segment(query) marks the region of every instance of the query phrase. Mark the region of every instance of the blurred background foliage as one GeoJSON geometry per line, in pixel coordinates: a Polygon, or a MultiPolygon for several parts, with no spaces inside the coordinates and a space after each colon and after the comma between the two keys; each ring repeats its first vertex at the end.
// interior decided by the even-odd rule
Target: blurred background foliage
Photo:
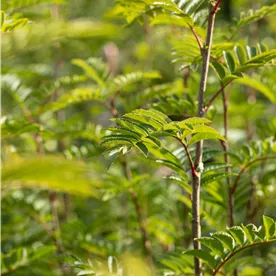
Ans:
{"type": "MultiPolygon", "coordinates": [[[[130,262],[135,268],[132,275],[151,275],[142,257],[152,255],[156,270],[153,275],[175,275],[162,272],[176,271],[180,261],[172,255],[191,247],[190,193],[175,181],[164,177],[171,173],[170,169],[133,152],[126,157],[108,158],[100,141],[110,123],[109,118],[120,116],[137,108],[153,107],[167,114],[173,120],[181,120],[195,115],[200,70],[189,63],[198,55],[198,50],[190,48],[195,42],[187,31],[175,26],[162,25],[152,26],[146,19],[142,26],[136,23],[124,28],[125,19],[117,15],[113,0],[5,0],[1,2],[2,106],[1,132],[2,190],[2,275],[81,275],[95,275],[96,268],[114,275],[113,271],[127,270],[130,262]]],[[[276,89],[275,66],[261,68],[249,74],[251,78],[263,84],[266,88],[235,83],[232,88],[229,109],[229,141],[233,171],[237,172],[252,159],[275,154],[276,122],[275,93],[276,89]]],[[[228,40],[225,50],[232,49],[236,43],[245,46],[256,47],[260,42],[272,50],[276,43],[276,26],[275,13],[250,24],[237,31],[233,39],[229,41],[229,35],[234,32],[240,13],[275,4],[274,0],[225,0],[218,15],[214,40],[215,45],[228,40]]],[[[275,160],[268,160],[257,166],[253,165],[242,176],[236,194],[236,223],[260,223],[262,213],[275,218],[276,208],[276,195],[275,160]]],[[[202,198],[203,233],[225,229],[227,219],[225,179],[218,178],[203,187],[202,198]]],[[[246,259],[239,267],[240,275],[276,275],[275,246],[265,246],[250,251],[251,259],[246,259]]],[[[206,114],[218,131],[223,132],[223,105],[219,98],[206,114]]],[[[205,160],[209,162],[223,162],[223,154],[218,142],[208,142],[206,146],[210,153],[205,160]]],[[[207,99],[216,92],[220,84],[216,77],[215,72],[211,71],[208,81],[207,99]]],[[[168,139],[163,143],[181,159],[180,146],[168,139]]],[[[198,26],[198,33],[204,37],[203,28],[198,26]]]]}

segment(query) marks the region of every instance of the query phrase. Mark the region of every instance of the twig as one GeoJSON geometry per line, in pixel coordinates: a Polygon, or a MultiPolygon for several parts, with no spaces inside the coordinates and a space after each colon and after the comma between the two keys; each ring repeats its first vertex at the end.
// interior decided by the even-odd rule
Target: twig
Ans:
{"type": "Polygon", "coordinates": [[[186,153],[190,164],[190,168],[192,172],[193,175],[197,175],[198,174],[197,172],[193,161],[187,146],[186,145],[181,139],[175,136],[173,137],[176,138],[182,145],[185,150],[186,153]]]}
{"type": "Polygon", "coordinates": [[[189,24],[188,24],[190,29],[192,32],[198,44],[199,49],[202,55],[203,46],[200,40],[198,35],[193,27],[189,24]]]}
{"type": "Polygon", "coordinates": [[[205,114],[207,112],[213,102],[223,91],[232,81],[229,81],[229,82],[225,84],[222,86],[221,87],[212,97],[209,101],[207,105],[205,106],[203,110],[205,114]]]}

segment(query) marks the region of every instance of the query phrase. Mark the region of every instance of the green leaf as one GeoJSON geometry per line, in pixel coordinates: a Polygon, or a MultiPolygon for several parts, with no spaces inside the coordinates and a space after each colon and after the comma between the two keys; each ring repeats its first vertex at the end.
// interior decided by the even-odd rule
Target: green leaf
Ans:
{"type": "Polygon", "coordinates": [[[161,76],[159,72],[157,71],[151,71],[147,72],[137,71],[138,72],[133,72],[123,75],[118,75],[109,83],[109,87],[110,93],[113,93],[119,91],[123,89],[129,85],[137,83],[144,80],[150,79],[154,79],[161,78],[161,76]]]}
{"type": "Polygon", "coordinates": [[[105,87],[105,83],[103,79],[101,78],[99,74],[93,67],[83,60],[81,59],[73,59],[71,63],[83,69],[88,76],[89,77],[95,81],[98,84],[102,87],[105,87]]]}
{"type": "Polygon", "coordinates": [[[275,222],[272,218],[265,216],[263,216],[263,223],[265,230],[265,232],[266,240],[270,240],[271,238],[275,237],[275,230],[276,232],[275,226],[275,222]]]}
{"type": "Polygon", "coordinates": [[[149,156],[148,155],[148,150],[146,146],[141,142],[139,142],[134,145],[142,152],[145,157],[149,156]]]}
{"type": "Polygon", "coordinates": [[[75,161],[69,160],[56,156],[39,156],[37,157],[17,159],[8,161],[2,166],[2,189],[16,188],[17,189],[20,187],[24,188],[39,189],[46,189],[84,196],[97,196],[98,193],[96,189],[102,185],[101,181],[93,174],[93,179],[89,178],[88,173],[92,168],[81,162],[76,160],[75,161]]]}
{"type": "Polygon", "coordinates": [[[181,177],[177,175],[170,175],[163,178],[169,180],[170,180],[175,182],[185,189],[189,194],[192,194],[192,190],[191,186],[187,183],[187,179],[185,180],[181,177]]]}
{"type": "Polygon", "coordinates": [[[218,180],[226,178],[230,176],[234,176],[237,175],[233,173],[219,172],[221,173],[216,173],[202,177],[202,181],[201,179],[202,185],[206,185],[215,181],[219,181],[218,180]]]}
{"type": "Polygon", "coordinates": [[[214,162],[210,162],[212,163],[208,163],[204,164],[204,173],[211,171],[214,171],[224,168],[232,166],[230,164],[222,163],[214,162]]]}
{"type": "Polygon", "coordinates": [[[276,58],[276,49],[272,50],[270,50],[262,53],[251,58],[246,62],[246,64],[253,63],[259,63],[264,64],[276,58]]]}
{"type": "Polygon", "coordinates": [[[249,224],[245,226],[242,223],[242,226],[241,226],[244,231],[246,235],[246,237],[249,243],[252,244],[254,242],[255,238],[254,230],[255,231],[257,229],[255,225],[253,224],[249,224]]]}
{"type": "Polygon", "coordinates": [[[155,145],[160,148],[161,147],[161,143],[158,138],[157,138],[153,136],[145,136],[147,137],[142,137],[142,141],[153,144],[154,145],[155,145]]]}
{"type": "Polygon", "coordinates": [[[152,131],[156,131],[161,130],[161,129],[163,126],[163,124],[159,122],[159,121],[154,118],[146,117],[140,114],[130,113],[128,113],[123,116],[123,118],[126,118],[131,120],[131,121],[133,120],[137,122],[140,122],[147,125],[147,126],[151,127],[152,131]]]}
{"type": "Polygon", "coordinates": [[[43,107],[41,112],[46,112],[50,111],[51,112],[55,112],[62,109],[70,107],[75,104],[91,101],[98,100],[101,98],[100,91],[98,88],[94,87],[80,87],[82,88],[77,88],[72,90],[68,93],[64,94],[59,98],[55,101],[43,107]]]}
{"type": "Polygon", "coordinates": [[[180,15],[182,16],[171,14],[161,13],[163,14],[158,14],[152,19],[151,20],[150,24],[153,25],[159,25],[163,24],[174,25],[184,27],[188,27],[193,25],[193,21],[190,17],[190,16],[186,14],[180,15]]]}
{"type": "Polygon", "coordinates": [[[216,61],[212,61],[212,63],[211,64],[213,68],[217,74],[220,79],[221,80],[225,77],[226,73],[224,68],[220,63],[216,61]]]}
{"type": "Polygon", "coordinates": [[[226,75],[223,79],[223,81],[222,79],[223,84],[227,84],[234,80],[240,79],[241,77],[240,76],[229,74],[231,75],[226,75]]]}
{"type": "Polygon", "coordinates": [[[14,122],[16,121],[9,122],[11,121],[7,121],[1,124],[1,139],[9,138],[11,137],[18,136],[24,133],[37,133],[41,130],[41,126],[38,124],[31,124],[23,122],[18,122],[20,121],[14,122]]]}
{"type": "Polygon", "coordinates": [[[1,256],[1,274],[17,274],[17,270],[25,266],[26,267],[31,266],[33,262],[43,259],[44,260],[48,259],[49,257],[53,255],[56,249],[55,246],[39,246],[35,248],[14,248],[7,253],[2,253],[1,256]],[[5,264],[9,264],[7,265],[5,267],[5,264]]]}
{"type": "Polygon", "coordinates": [[[113,134],[111,135],[107,135],[102,137],[102,141],[103,140],[101,144],[111,143],[115,142],[116,143],[121,143],[123,142],[132,144],[139,141],[138,140],[134,135],[127,135],[117,134],[113,134]]]}
{"type": "Polygon", "coordinates": [[[235,72],[236,65],[235,64],[235,59],[233,55],[229,52],[223,51],[223,55],[226,62],[226,64],[230,72],[233,73],[235,72]]]}
{"type": "Polygon", "coordinates": [[[221,134],[217,133],[204,132],[200,133],[197,133],[189,140],[188,145],[189,146],[193,144],[202,140],[212,139],[226,141],[224,137],[221,134]]]}
{"type": "Polygon", "coordinates": [[[249,59],[250,59],[254,58],[257,54],[257,49],[255,47],[251,47],[247,45],[246,48],[247,55],[249,59]]]}
{"type": "Polygon", "coordinates": [[[183,123],[187,124],[196,125],[200,124],[211,123],[211,121],[209,119],[196,117],[191,117],[193,118],[189,118],[182,121],[177,124],[179,124],[183,123]]]}
{"type": "Polygon", "coordinates": [[[235,242],[232,236],[229,234],[225,232],[217,232],[212,234],[211,233],[212,237],[213,237],[220,241],[227,250],[231,252],[234,248],[235,244],[235,242]]]}
{"type": "Polygon", "coordinates": [[[120,125],[128,129],[132,129],[136,132],[144,136],[148,136],[149,134],[148,128],[144,125],[140,123],[138,123],[126,118],[116,118],[111,120],[113,121],[119,125],[120,125]]]}
{"type": "Polygon", "coordinates": [[[246,72],[246,71],[254,68],[258,68],[263,66],[263,64],[259,63],[251,63],[247,64],[237,67],[235,72],[237,73],[246,72]]]}
{"type": "Polygon", "coordinates": [[[156,110],[150,109],[152,110],[137,109],[132,112],[133,114],[137,114],[145,117],[150,118],[159,122],[161,126],[167,124],[167,120],[169,120],[169,118],[164,114],[163,113],[156,110]]]}
{"type": "Polygon", "coordinates": [[[5,19],[5,15],[4,11],[1,10],[1,28],[3,26],[5,19]]]}
{"type": "Polygon", "coordinates": [[[237,243],[241,246],[245,243],[246,239],[246,235],[243,229],[241,228],[243,227],[238,226],[234,226],[230,228],[228,228],[228,230],[234,238],[237,243]]]}
{"type": "Polygon", "coordinates": [[[247,60],[246,53],[243,47],[239,45],[238,45],[234,47],[234,51],[236,56],[238,59],[240,64],[243,65],[246,61],[247,60]]]}
{"type": "Polygon", "coordinates": [[[244,78],[235,79],[235,82],[252,87],[253,88],[265,95],[271,102],[276,103],[276,96],[274,92],[272,91],[266,86],[261,82],[254,78],[251,78],[247,76],[242,77],[244,78]]]}
{"type": "Polygon", "coordinates": [[[210,237],[203,237],[196,239],[197,240],[202,244],[209,248],[213,253],[221,257],[224,253],[224,249],[221,243],[215,239],[210,237]]]}
{"type": "Polygon", "coordinates": [[[208,252],[201,249],[196,249],[192,250],[189,250],[183,253],[185,254],[193,256],[201,259],[207,263],[210,267],[214,269],[216,266],[216,261],[214,257],[208,252]]]}

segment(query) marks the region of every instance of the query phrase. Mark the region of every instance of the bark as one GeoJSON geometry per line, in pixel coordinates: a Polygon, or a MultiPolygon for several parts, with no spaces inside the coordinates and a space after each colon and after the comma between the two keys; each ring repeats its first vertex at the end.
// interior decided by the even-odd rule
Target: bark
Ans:
{"type": "MultiPolygon", "coordinates": [[[[194,249],[201,249],[200,243],[196,239],[201,236],[200,215],[200,191],[201,175],[200,168],[202,163],[202,159],[203,141],[199,141],[196,146],[196,154],[195,167],[197,171],[193,172],[192,195],[192,229],[193,241],[194,249]]],[[[204,117],[204,102],[209,68],[211,47],[212,47],[212,41],[214,28],[215,16],[218,10],[221,0],[218,0],[214,7],[211,6],[209,15],[206,42],[201,52],[203,61],[202,64],[202,69],[200,85],[198,96],[198,110],[197,117],[204,117]]],[[[194,262],[195,266],[195,276],[202,276],[202,264],[199,258],[195,258],[194,262]]]]}

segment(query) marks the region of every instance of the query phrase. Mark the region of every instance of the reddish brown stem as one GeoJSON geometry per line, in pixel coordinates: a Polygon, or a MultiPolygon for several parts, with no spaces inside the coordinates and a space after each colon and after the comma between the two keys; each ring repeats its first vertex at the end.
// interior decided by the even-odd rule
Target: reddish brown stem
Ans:
{"type": "Polygon", "coordinates": [[[205,114],[206,113],[212,104],[213,102],[224,90],[232,81],[229,81],[229,82],[225,84],[222,86],[221,87],[212,97],[209,101],[207,105],[205,106],[203,110],[204,110],[205,114]]]}
{"type": "Polygon", "coordinates": [[[203,46],[200,40],[198,35],[195,30],[192,26],[188,24],[190,29],[192,32],[198,44],[199,49],[202,54],[202,52],[203,46]]]}

